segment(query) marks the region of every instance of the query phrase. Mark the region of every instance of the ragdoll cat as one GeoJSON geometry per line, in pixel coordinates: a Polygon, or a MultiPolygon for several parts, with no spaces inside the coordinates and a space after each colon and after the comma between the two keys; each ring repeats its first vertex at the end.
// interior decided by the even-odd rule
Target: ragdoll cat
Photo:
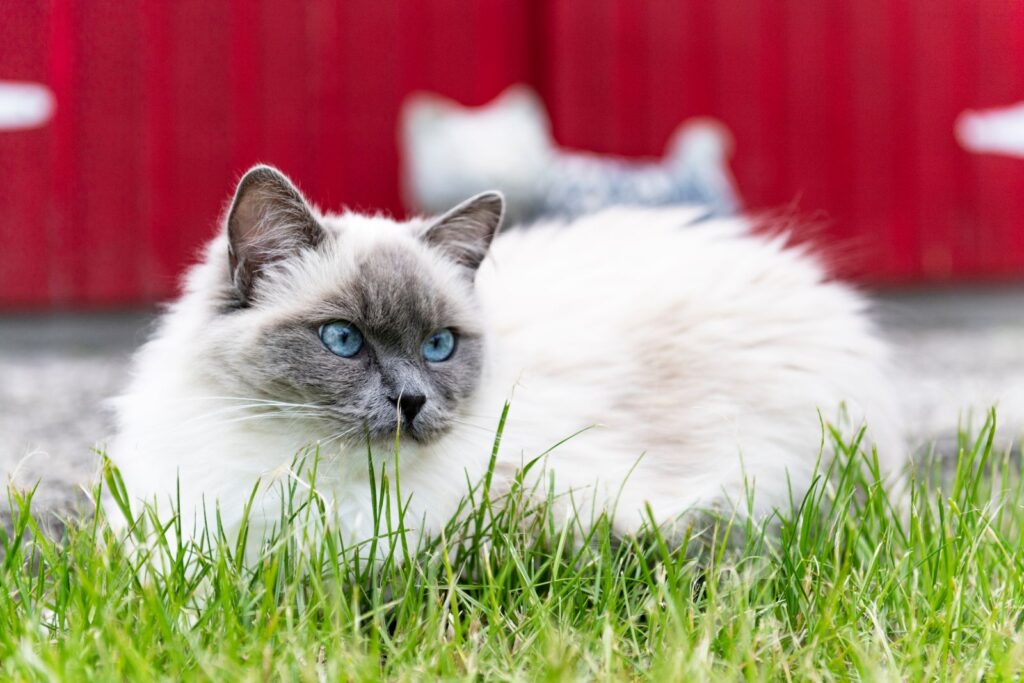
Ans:
{"type": "Polygon", "coordinates": [[[502,195],[482,193],[437,218],[397,221],[378,216],[320,213],[289,180],[271,167],[256,166],[241,179],[221,232],[186,278],[184,293],[163,317],[153,339],[139,351],[130,388],[117,402],[119,431],[109,450],[133,498],[165,508],[179,493],[186,531],[198,510],[218,505],[226,528],[235,529],[256,479],[265,483],[251,514],[255,525],[278,516],[277,487],[297,451],[320,446],[319,488],[350,540],[365,540],[372,532],[367,446],[379,466],[393,465],[397,428],[402,490],[412,528],[436,533],[487,466],[504,401],[512,400],[493,478],[501,491],[522,464],[545,452],[544,476],[552,477],[562,513],[610,510],[616,533],[629,534],[641,525],[647,504],[660,524],[705,508],[762,516],[806,490],[821,449],[820,418],[833,419],[843,403],[855,426],[866,418],[885,471],[899,467],[903,456],[885,365],[885,351],[864,315],[865,301],[845,285],[828,280],[820,262],[783,238],[751,235],[745,220],[714,220],[688,225],[701,212],[671,209],[613,209],[566,224],[544,224],[495,237],[502,219],[502,195]]]}
{"type": "Polygon", "coordinates": [[[506,194],[508,214],[519,220],[547,217],[571,218],[612,205],[658,206],[683,204],[703,206],[719,216],[734,213],[740,206],[728,165],[731,137],[724,125],[710,119],[692,119],[681,124],[670,138],[663,159],[644,161],[559,148],[553,138],[549,119],[539,96],[525,85],[514,85],[483,107],[470,108],[433,94],[413,93],[403,105],[401,124],[403,176],[407,204],[419,211],[441,212],[470,194],[494,188],[506,194]]]}

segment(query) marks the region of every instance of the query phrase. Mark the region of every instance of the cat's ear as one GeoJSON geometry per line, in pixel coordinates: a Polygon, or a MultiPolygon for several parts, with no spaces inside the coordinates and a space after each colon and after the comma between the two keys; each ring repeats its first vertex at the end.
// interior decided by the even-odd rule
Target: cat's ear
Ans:
{"type": "Polygon", "coordinates": [[[266,165],[257,165],[250,169],[239,182],[227,219],[230,274],[241,303],[249,303],[254,283],[263,269],[272,264],[297,253],[302,249],[315,247],[322,241],[324,234],[313,210],[293,183],[278,170],[266,165]]]}
{"type": "Polygon", "coordinates": [[[448,257],[474,274],[485,257],[492,241],[500,227],[505,210],[504,196],[498,191],[489,191],[477,195],[460,204],[429,224],[423,233],[422,238],[427,244],[444,252],[448,257]]]}

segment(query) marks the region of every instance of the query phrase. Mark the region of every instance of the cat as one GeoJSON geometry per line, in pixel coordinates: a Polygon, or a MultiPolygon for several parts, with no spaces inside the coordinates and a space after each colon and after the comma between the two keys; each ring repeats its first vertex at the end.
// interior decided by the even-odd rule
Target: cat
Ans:
{"type": "Polygon", "coordinates": [[[741,206],[727,162],[733,139],[724,125],[710,118],[695,118],[682,123],[671,136],[661,160],[637,160],[559,148],[552,135],[551,124],[540,97],[526,85],[513,85],[483,107],[465,107],[435,94],[413,93],[403,105],[400,125],[405,199],[410,208],[432,212],[443,211],[467,195],[494,188],[506,194],[508,214],[515,220],[530,220],[539,217],[573,218],[612,205],[625,204],[647,206],[680,204],[701,205],[716,215],[732,215],[741,206]]]}
{"type": "Polygon", "coordinates": [[[367,448],[379,466],[393,466],[397,444],[403,494],[418,533],[435,533],[456,510],[470,483],[484,475],[505,401],[509,410],[494,472],[495,491],[506,487],[522,464],[545,452],[543,475],[552,477],[566,518],[581,510],[614,511],[613,531],[626,536],[642,526],[648,504],[657,522],[667,525],[705,508],[761,518],[807,488],[823,442],[820,422],[845,410],[854,426],[866,419],[884,471],[899,470],[904,452],[886,367],[886,346],[875,336],[860,294],[832,279],[808,249],[788,245],[785,236],[757,236],[744,219],[717,219],[691,225],[701,210],[623,208],[498,234],[505,206],[501,195],[491,191],[470,198],[439,217],[399,221],[381,216],[321,213],[282,172],[258,165],[242,177],[220,231],[185,278],[184,293],[164,314],[152,339],[137,352],[131,384],[117,402],[118,432],[109,450],[136,505],[148,500],[162,510],[180,503],[186,530],[217,504],[226,530],[236,529],[256,480],[263,482],[249,520],[257,529],[278,517],[275,481],[292,476],[288,465],[302,448],[320,446],[318,487],[350,541],[366,540],[373,531],[367,448]]]}

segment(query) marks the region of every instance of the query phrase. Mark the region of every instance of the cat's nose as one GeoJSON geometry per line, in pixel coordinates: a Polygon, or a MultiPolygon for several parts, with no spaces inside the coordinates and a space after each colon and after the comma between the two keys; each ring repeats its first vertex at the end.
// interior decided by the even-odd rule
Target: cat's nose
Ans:
{"type": "Polygon", "coordinates": [[[406,423],[411,425],[418,414],[426,402],[426,397],[421,394],[406,394],[404,393],[397,397],[388,397],[391,402],[398,407],[405,419],[406,423]]]}

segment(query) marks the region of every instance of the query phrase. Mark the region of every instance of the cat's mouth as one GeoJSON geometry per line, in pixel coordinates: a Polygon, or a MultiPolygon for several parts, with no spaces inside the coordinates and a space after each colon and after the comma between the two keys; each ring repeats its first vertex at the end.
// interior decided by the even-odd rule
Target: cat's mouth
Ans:
{"type": "Polygon", "coordinates": [[[400,423],[396,421],[392,421],[385,425],[381,424],[368,428],[367,432],[370,439],[375,443],[384,445],[407,441],[423,445],[434,442],[448,431],[448,427],[440,427],[434,426],[426,427],[415,424],[400,423]]]}

